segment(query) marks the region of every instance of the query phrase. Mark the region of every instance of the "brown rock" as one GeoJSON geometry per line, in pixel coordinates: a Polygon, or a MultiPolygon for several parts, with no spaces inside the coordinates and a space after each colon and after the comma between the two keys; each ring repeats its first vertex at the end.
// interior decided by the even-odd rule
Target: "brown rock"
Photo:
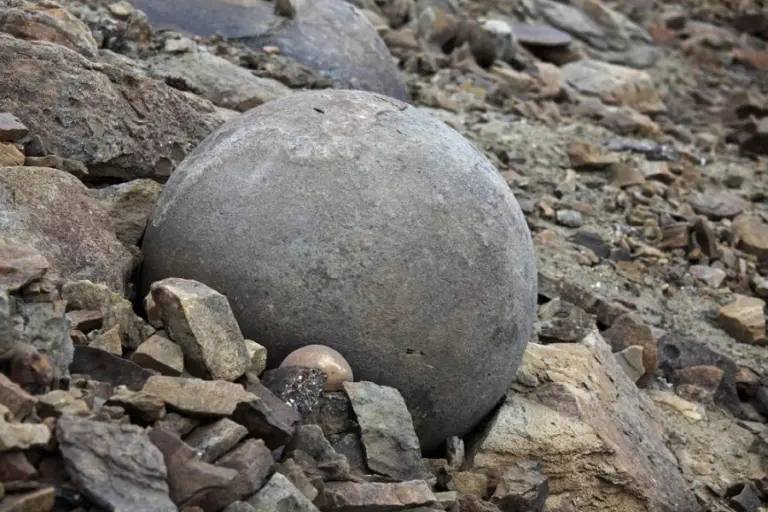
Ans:
{"type": "Polygon", "coordinates": [[[237,471],[212,465],[198,459],[194,449],[185,443],[175,434],[159,429],[154,429],[148,434],[151,441],[162,453],[168,473],[168,483],[171,500],[180,507],[199,505],[210,492],[223,489],[232,483],[237,476],[237,471]]]}
{"type": "Polygon", "coordinates": [[[739,248],[748,253],[753,254],[761,258],[768,258],[768,224],[764,223],[760,218],[745,214],[736,218],[733,222],[732,228],[739,240],[739,248]]]}
{"type": "Polygon", "coordinates": [[[575,170],[602,169],[618,162],[617,156],[613,153],[607,152],[599,145],[583,141],[574,140],[569,145],[567,151],[570,160],[570,164],[575,170]]]}
{"type": "Polygon", "coordinates": [[[235,499],[241,499],[251,496],[263,486],[274,465],[274,460],[270,451],[262,440],[248,439],[233,450],[219,459],[216,463],[217,466],[233,469],[237,472],[237,476],[226,488],[209,493],[201,505],[206,510],[219,510],[235,499]]]}
{"type": "Polygon", "coordinates": [[[16,290],[30,282],[41,277],[46,273],[50,266],[45,257],[34,247],[11,240],[0,236],[0,284],[8,287],[11,291],[16,290]]]}
{"type": "Polygon", "coordinates": [[[720,309],[718,316],[718,322],[723,329],[740,342],[758,345],[764,345],[766,342],[765,302],[758,298],[742,296],[737,296],[736,300],[720,309]]]}
{"type": "Polygon", "coordinates": [[[98,53],[98,46],[88,26],[67,10],[57,6],[26,4],[19,8],[12,8],[5,13],[4,21],[0,30],[21,39],[56,43],[77,52],[86,57],[96,57],[98,53]]]}
{"type": "Polygon", "coordinates": [[[4,374],[0,373],[0,404],[6,407],[16,420],[24,420],[34,409],[37,403],[37,399],[8,378],[4,374]]]}
{"type": "Polygon", "coordinates": [[[118,387],[113,395],[106,401],[106,405],[112,405],[122,407],[131,418],[133,422],[144,425],[153,423],[162,419],[166,415],[165,403],[158,397],[142,391],[131,391],[124,387],[118,387]]]}
{"type": "Polygon", "coordinates": [[[646,325],[635,315],[630,313],[617,318],[611,327],[603,333],[605,341],[609,343],[614,352],[619,352],[633,345],[641,346],[643,350],[643,366],[647,372],[638,382],[639,387],[644,387],[649,383],[658,370],[659,366],[657,341],[650,328],[646,325]]]}
{"type": "Polygon", "coordinates": [[[0,142],[0,167],[5,167],[20,166],[24,165],[25,159],[24,155],[14,144],[5,142],[0,142]]]}
{"type": "Polygon", "coordinates": [[[87,402],[80,397],[83,395],[76,390],[67,391],[61,390],[54,390],[38,397],[37,412],[41,418],[54,417],[59,417],[63,415],[79,415],[88,413],[90,408],[87,402]]]}
{"type": "Polygon", "coordinates": [[[184,360],[182,348],[172,341],[158,334],[154,334],[139,346],[131,357],[131,360],[143,367],[156,371],[163,375],[170,376],[180,376],[184,369],[184,360]]]}
{"type": "Polygon", "coordinates": [[[8,452],[4,453],[0,453],[0,482],[21,481],[26,481],[36,477],[38,473],[34,466],[30,462],[23,452],[8,452]]]}
{"type": "Polygon", "coordinates": [[[20,494],[11,494],[5,497],[0,504],[0,511],[5,512],[49,512],[53,510],[55,498],[55,490],[53,486],[40,489],[20,494]]]}
{"type": "Polygon", "coordinates": [[[541,473],[539,465],[532,461],[523,461],[506,469],[502,475],[496,490],[491,498],[491,502],[497,505],[503,511],[513,511],[542,512],[549,492],[549,480],[547,476],[541,473]]]}
{"type": "Polygon", "coordinates": [[[413,508],[421,506],[430,506],[436,504],[437,500],[425,481],[409,481],[400,483],[365,483],[343,482],[327,482],[324,488],[325,510],[331,512],[335,511],[352,512],[366,512],[372,510],[393,510],[413,508]]]}
{"type": "Polygon", "coordinates": [[[194,417],[207,418],[227,417],[233,414],[239,403],[246,401],[252,401],[258,398],[245,391],[241,385],[225,381],[205,381],[201,379],[160,376],[152,376],[146,382],[143,388],[144,392],[161,398],[166,404],[168,408],[194,417]]]}
{"type": "Polygon", "coordinates": [[[74,359],[70,367],[72,373],[87,375],[96,380],[110,383],[114,386],[124,385],[129,389],[136,391],[141,390],[147,380],[153,374],[130,361],[101,350],[85,346],[76,345],[74,359]]]}
{"type": "Polygon", "coordinates": [[[232,381],[243,375],[250,365],[250,359],[243,336],[226,297],[207,286],[196,281],[177,278],[168,278],[151,284],[150,293],[159,315],[172,340],[179,344],[184,352],[186,369],[193,375],[201,378],[232,381]]]}
{"type": "Polygon", "coordinates": [[[674,378],[673,382],[677,385],[677,393],[686,398],[701,401],[707,401],[712,400],[722,382],[724,375],[724,371],[716,366],[694,366],[678,370],[674,374],[674,378]]]}
{"type": "Polygon", "coordinates": [[[201,420],[184,416],[174,412],[170,412],[161,420],[156,423],[154,427],[173,433],[180,437],[185,436],[200,424],[201,420]]]}
{"type": "MultiPolygon", "coordinates": [[[[0,99],[0,111],[9,111],[20,117],[24,124],[45,141],[49,152],[85,163],[91,176],[127,179],[146,177],[166,179],[185,154],[222,122],[215,119],[213,105],[173,89],[158,81],[137,76],[116,67],[95,65],[89,60],[62,46],[26,41],[3,34],[0,38],[0,59],[5,65],[0,81],[0,90],[7,92],[0,99]],[[100,126],[100,137],[93,137],[92,126],[100,126]],[[52,118],[67,119],[67,123],[50,123],[52,118]],[[59,101],[60,97],[71,98],[66,104],[59,101]],[[36,66],[29,67],[29,61],[37,62],[36,66]]],[[[53,209],[69,222],[79,217],[65,214],[60,206],[53,209]]]]}
{"type": "Polygon", "coordinates": [[[124,291],[127,277],[133,266],[133,257],[119,242],[109,227],[108,220],[95,201],[88,196],[88,190],[79,180],[68,174],[52,169],[28,167],[0,167],[0,184],[12,192],[8,199],[0,199],[0,207],[11,213],[10,220],[4,223],[0,235],[10,237],[19,242],[38,248],[50,263],[49,277],[66,277],[70,279],[90,279],[97,282],[102,282],[114,290],[124,291]]]}

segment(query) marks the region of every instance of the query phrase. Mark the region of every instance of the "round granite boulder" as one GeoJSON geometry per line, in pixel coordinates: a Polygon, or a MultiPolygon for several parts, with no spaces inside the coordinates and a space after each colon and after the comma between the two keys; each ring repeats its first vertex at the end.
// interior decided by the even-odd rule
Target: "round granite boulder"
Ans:
{"type": "Polygon", "coordinates": [[[257,51],[266,46],[278,46],[281,55],[290,57],[330,80],[336,87],[377,92],[410,102],[403,78],[386,45],[373,26],[360,11],[344,0],[292,0],[297,12],[293,19],[274,14],[275,2],[263,0],[131,0],[132,5],[144,12],[152,25],[158,28],[169,28],[203,36],[219,32],[227,38],[241,42],[257,51]]]}
{"type": "Polygon", "coordinates": [[[533,246],[524,216],[507,184],[491,163],[461,135],[424,111],[388,97],[361,91],[325,90],[304,92],[263,104],[220,127],[187,156],[170,178],[149,221],[144,240],[143,287],[169,276],[199,280],[226,295],[245,335],[268,348],[268,367],[276,367],[292,351],[310,344],[325,344],[343,354],[357,379],[398,388],[409,407],[423,448],[434,448],[449,436],[468,433],[504,395],[526,348],[535,315],[537,286],[533,246]]]}

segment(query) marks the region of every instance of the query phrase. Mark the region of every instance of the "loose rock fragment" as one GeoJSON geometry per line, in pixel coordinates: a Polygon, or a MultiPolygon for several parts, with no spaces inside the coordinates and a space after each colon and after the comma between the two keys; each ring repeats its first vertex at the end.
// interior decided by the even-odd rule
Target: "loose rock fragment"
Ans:
{"type": "Polygon", "coordinates": [[[422,458],[418,439],[414,430],[410,414],[402,397],[396,389],[367,382],[350,383],[345,381],[344,389],[349,397],[362,433],[362,441],[365,446],[367,465],[372,471],[403,481],[425,478],[426,470],[422,458]]]}
{"type": "Polygon", "coordinates": [[[264,487],[257,493],[246,501],[250,505],[258,511],[269,512],[295,511],[296,512],[319,512],[318,510],[307,497],[302,494],[300,490],[283,475],[279,473],[275,473],[264,487]]]}
{"type": "Polygon", "coordinates": [[[422,506],[430,506],[437,503],[437,499],[425,481],[416,480],[398,483],[365,483],[343,482],[328,482],[324,487],[325,510],[329,511],[360,512],[371,510],[396,510],[400,508],[407,509],[422,506]]]}
{"type": "Polygon", "coordinates": [[[9,410],[4,406],[0,406],[0,452],[24,450],[32,448],[41,448],[46,446],[51,438],[51,430],[44,424],[20,423],[14,422],[9,410]]]}
{"type": "Polygon", "coordinates": [[[598,169],[602,169],[618,162],[616,154],[606,152],[601,146],[582,141],[575,141],[570,142],[567,150],[571,165],[575,170],[598,169]]]}
{"type": "Polygon", "coordinates": [[[639,345],[631,345],[625,349],[615,353],[614,356],[618,365],[623,369],[627,375],[633,382],[637,382],[646,372],[643,362],[643,347],[639,345]]]}
{"type": "Polygon", "coordinates": [[[182,348],[172,341],[158,334],[154,334],[137,348],[133,355],[131,356],[131,360],[141,366],[158,372],[163,375],[170,376],[180,376],[184,369],[184,358],[182,348]]]}
{"type": "Polygon", "coordinates": [[[4,512],[47,512],[54,510],[55,496],[55,487],[46,487],[44,488],[20,494],[9,494],[0,502],[0,509],[4,512]]]}
{"type": "Polygon", "coordinates": [[[326,374],[322,371],[317,369],[298,366],[288,366],[266,371],[261,377],[261,383],[279,398],[291,406],[303,417],[309,415],[320,397],[326,380],[326,374]]]}
{"type": "Polygon", "coordinates": [[[246,427],[250,435],[264,440],[271,449],[275,449],[283,445],[293,435],[296,425],[300,420],[298,413],[291,407],[276,397],[266,388],[260,385],[249,387],[250,396],[246,399],[239,402],[231,416],[233,420],[246,427]]]}
{"type": "Polygon", "coordinates": [[[246,347],[250,360],[250,365],[248,371],[260,375],[266,369],[267,363],[267,349],[261,345],[251,340],[245,339],[246,347]]]}
{"type": "Polygon", "coordinates": [[[182,347],[185,357],[186,368],[194,375],[203,378],[232,381],[243,375],[250,365],[250,358],[242,335],[225,296],[199,282],[176,278],[169,278],[152,284],[150,290],[155,305],[159,310],[159,314],[171,338],[182,347]]]}
{"type": "Polygon", "coordinates": [[[121,329],[119,325],[115,325],[114,327],[98,335],[88,346],[92,348],[100,349],[118,356],[122,356],[123,351],[122,346],[122,342],[121,329]]]}
{"type": "Polygon", "coordinates": [[[227,418],[223,418],[215,422],[197,428],[184,438],[185,443],[186,443],[196,450],[197,455],[203,462],[213,462],[233,448],[248,434],[247,429],[241,425],[227,418]]]}
{"type": "Polygon", "coordinates": [[[645,370],[645,374],[638,383],[641,387],[647,385],[658,370],[659,365],[657,341],[650,328],[635,315],[630,313],[623,315],[617,319],[609,329],[603,332],[604,340],[610,344],[613,351],[618,352],[622,351],[633,345],[641,346],[643,350],[643,366],[645,370]]]}
{"type": "Polygon", "coordinates": [[[557,298],[538,308],[540,321],[537,325],[539,337],[543,342],[579,342],[596,327],[592,317],[580,308],[566,301],[557,298]]]}
{"type": "Polygon", "coordinates": [[[766,341],[765,301],[753,297],[739,296],[735,301],[721,308],[718,315],[718,322],[723,329],[740,342],[758,345],[764,345],[766,341]]]}
{"type": "Polygon", "coordinates": [[[134,422],[145,425],[150,424],[163,419],[166,413],[165,403],[161,398],[142,391],[139,392],[131,391],[126,388],[118,387],[113,395],[106,401],[106,405],[113,405],[122,407],[129,415],[134,422]]]}
{"type": "Polygon", "coordinates": [[[25,419],[34,409],[37,402],[36,398],[28,393],[17,384],[0,372],[0,405],[5,406],[16,419],[20,421],[25,419]]]}
{"type": "Polygon", "coordinates": [[[111,510],[128,510],[154,512],[176,512],[177,508],[169,497],[166,468],[161,453],[139,427],[128,425],[113,425],[65,415],[57,421],[56,437],[69,474],[79,490],[98,506],[111,510]]]}
{"type": "Polygon", "coordinates": [[[315,425],[300,425],[296,430],[295,434],[286,447],[285,453],[290,455],[302,462],[298,453],[302,453],[313,459],[314,470],[321,475],[323,480],[344,480],[349,479],[350,466],[347,460],[344,456],[337,453],[328,440],[324,437],[321,429],[315,425]]]}
{"type": "Polygon", "coordinates": [[[105,351],[88,346],[76,345],[74,358],[70,368],[72,373],[87,375],[98,381],[108,382],[114,386],[124,385],[129,389],[136,391],[141,390],[147,380],[153,374],[132,362],[105,351]]]}
{"type": "Polygon", "coordinates": [[[493,495],[490,500],[504,511],[542,512],[549,492],[548,477],[540,472],[540,468],[538,464],[532,461],[525,461],[509,467],[505,470],[493,495]]]}
{"type": "Polygon", "coordinates": [[[12,142],[25,136],[29,131],[27,127],[17,118],[13,114],[6,112],[0,112],[0,141],[8,142],[12,142]]]}
{"type": "Polygon", "coordinates": [[[231,416],[241,402],[254,399],[241,385],[221,380],[215,381],[205,381],[201,379],[159,376],[152,376],[147,380],[142,391],[161,398],[169,408],[192,416],[204,418],[211,418],[231,416]]]}

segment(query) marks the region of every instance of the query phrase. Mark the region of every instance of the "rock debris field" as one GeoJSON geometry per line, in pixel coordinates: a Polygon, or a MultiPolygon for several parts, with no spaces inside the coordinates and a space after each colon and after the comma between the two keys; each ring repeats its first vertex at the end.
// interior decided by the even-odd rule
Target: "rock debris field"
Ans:
{"type": "Polygon", "coordinates": [[[768,7],[763,1],[655,0],[193,0],[0,0],[0,512],[426,512],[756,512],[768,510],[768,179],[768,7]]]}

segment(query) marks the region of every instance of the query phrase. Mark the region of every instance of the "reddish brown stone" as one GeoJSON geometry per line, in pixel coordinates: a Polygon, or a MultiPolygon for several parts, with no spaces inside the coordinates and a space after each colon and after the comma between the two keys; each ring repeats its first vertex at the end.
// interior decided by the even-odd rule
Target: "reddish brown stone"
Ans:
{"type": "Polygon", "coordinates": [[[0,482],[19,481],[27,481],[37,476],[37,471],[27,458],[23,452],[8,452],[6,453],[0,453],[0,482]]]}
{"type": "Polygon", "coordinates": [[[650,328],[646,325],[635,315],[630,312],[617,318],[610,328],[603,333],[605,340],[611,345],[613,352],[619,352],[634,344],[643,347],[643,365],[646,371],[644,375],[638,382],[639,387],[647,386],[657,371],[659,366],[657,342],[650,328]]]}

